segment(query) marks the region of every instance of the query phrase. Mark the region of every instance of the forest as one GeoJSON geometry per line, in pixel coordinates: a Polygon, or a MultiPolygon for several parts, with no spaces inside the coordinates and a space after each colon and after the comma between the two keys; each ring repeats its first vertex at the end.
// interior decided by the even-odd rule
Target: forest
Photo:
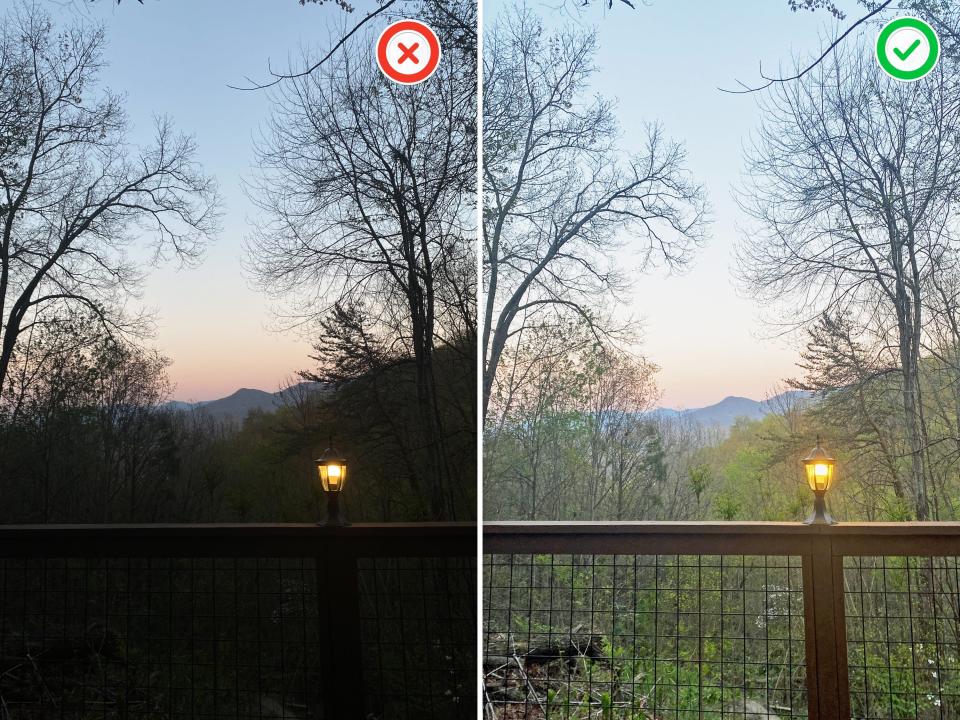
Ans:
{"type": "MultiPolygon", "coordinates": [[[[16,540],[34,532],[54,543],[53,555],[16,554],[0,558],[0,718],[334,717],[345,707],[368,718],[459,717],[464,703],[474,706],[475,568],[471,549],[459,557],[401,556],[420,527],[358,528],[359,524],[476,520],[476,4],[407,0],[393,9],[424,18],[442,38],[443,58],[430,82],[408,87],[387,80],[369,49],[393,15],[289,0],[288,13],[300,13],[302,48],[288,47],[289,68],[269,63],[262,46],[245,47],[263,82],[226,90],[257,97],[263,116],[225,113],[211,102],[213,74],[176,80],[181,111],[195,100],[252,138],[230,154],[250,160],[247,175],[235,178],[230,161],[211,173],[200,141],[162,106],[147,124],[107,66],[125,20],[142,33],[171,22],[210,22],[208,4],[16,1],[0,7],[0,523],[16,540]],[[233,372],[221,331],[246,310],[231,307],[234,286],[246,285],[274,322],[245,338],[238,352],[254,352],[275,333],[300,334],[304,355],[272,366],[278,407],[227,418],[187,402],[176,386],[178,355],[162,341],[163,310],[149,281],[162,267],[183,270],[174,287],[201,316],[212,303],[220,315],[190,329],[193,344],[209,351],[209,374],[233,372]],[[349,465],[339,507],[354,527],[316,528],[328,518],[315,460],[332,447],[349,465]],[[200,293],[188,275],[224,243],[219,260],[239,258],[220,296],[200,293]],[[172,554],[166,542],[140,544],[119,539],[123,533],[185,533],[190,545],[172,554]],[[360,557],[347,540],[381,532],[397,532],[382,555],[360,557]],[[272,550],[267,536],[276,523],[304,523],[296,544],[272,550]],[[117,545],[115,551],[72,554],[71,530],[117,545]],[[235,534],[253,546],[237,554],[194,526],[235,534]],[[345,28],[324,48],[314,27],[323,20],[345,28]],[[227,232],[241,193],[249,205],[241,232],[227,232]],[[341,658],[351,657],[350,683],[339,683],[341,658]],[[406,674],[429,661],[436,669],[406,674]]],[[[179,44],[194,28],[179,27],[160,42],[162,67],[175,64],[170,49],[211,64],[219,37],[179,44]]],[[[243,31],[265,11],[247,6],[243,31]]],[[[231,66],[227,80],[241,86],[243,69],[231,66]]]]}
{"type": "Polygon", "coordinates": [[[600,34],[568,27],[552,30],[530,11],[517,9],[490,30],[485,115],[485,286],[485,511],[490,519],[799,519],[804,498],[800,460],[819,436],[838,456],[841,477],[833,497],[840,517],[850,520],[957,520],[958,433],[958,293],[957,194],[960,184],[956,66],[949,55],[925,82],[893,84],[860,43],[839,47],[802,79],[775,87],[760,99],[762,125],[746,152],[744,182],[735,190],[739,206],[752,224],[736,247],[736,282],[760,307],[778,309],[765,320],[790,330],[801,355],[796,377],[784,377],[776,395],[794,389],[762,423],[740,423],[729,432],[667,419],[658,414],[657,359],[644,356],[636,340],[639,329],[612,311],[627,280],[609,261],[626,241],[641,248],[648,270],[689,265],[709,234],[709,202],[687,166],[684,149],[661,125],[647,127],[646,153],[618,161],[614,106],[589,91],[600,34]],[[538,95],[524,108],[506,108],[518,77],[524,77],[538,95]],[[551,95],[564,97],[576,111],[550,103],[551,95]],[[563,60],[558,71],[547,62],[555,51],[563,60]]]}
{"type": "Polygon", "coordinates": [[[148,273],[161,265],[197,266],[220,237],[225,206],[216,179],[203,171],[195,138],[158,114],[151,144],[134,144],[123,95],[102,82],[104,50],[111,40],[104,26],[81,13],[53,13],[42,3],[17,3],[4,13],[0,39],[0,523],[125,522],[315,522],[323,518],[314,460],[332,443],[352,464],[345,511],[356,521],[475,519],[475,274],[472,251],[475,165],[475,6],[425,2],[416,9],[439,28],[448,51],[434,82],[406,89],[383,78],[358,35],[323,65],[250,91],[268,95],[270,112],[252,149],[255,165],[244,186],[256,208],[243,249],[249,282],[309,339],[315,350],[275,373],[288,379],[282,407],[232,422],[176,407],[171,372],[174,362],[155,341],[156,320],[139,302],[148,273]]]}
{"type": "MultiPolygon", "coordinates": [[[[618,118],[617,104],[594,90],[607,27],[584,28],[523,7],[507,9],[488,25],[484,57],[484,518],[503,521],[802,521],[814,506],[801,461],[818,441],[837,457],[837,478],[827,495],[829,510],[840,521],[956,521],[960,486],[960,241],[960,110],[956,44],[960,19],[957,3],[917,1],[905,8],[930,22],[943,43],[936,70],[919,82],[896,82],[879,68],[871,43],[892,9],[889,3],[789,2],[784,9],[829,14],[846,33],[785,71],[735,88],[758,107],[758,125],[744,142],[742,178],[733,191],[743,228],[733,250],[732,280],[770,333],[791,343],[801,357],[795,372],[770,391],[769,414],[719,428],[661,411],[657,358],[644,353],[641,328],[625,311],[629,290],[654,273],[684,272],[711,241],[712,204],[684,148],[664,124],[646,124],[638,153],[624,150],[626,119],[632,148],[638,145],[636,118],[618,118]],[[640,266],[626,267],[625,246],[640,266]]],[[[801,558],[763,555],[757,555],[497,554],[485,558],[485,701],[491,718],[564,718],[808,717],[804,633],[801,558]]],[[[842,566],[852,718],[952,718],[958,715],[957,558],[855,557],[842,566]]],[[[723,377],[704,349],[704,377],[723,377]]]]}

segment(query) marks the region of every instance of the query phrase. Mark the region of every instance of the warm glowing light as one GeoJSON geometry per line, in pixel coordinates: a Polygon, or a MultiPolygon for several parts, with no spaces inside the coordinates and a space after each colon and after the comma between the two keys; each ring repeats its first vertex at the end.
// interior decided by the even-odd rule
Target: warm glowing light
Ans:
{"type": "Polygon", "coordinates": [[[336,457],[335,453],[328,451],[324,457],[317,460],[316,463],[318,474],[324,492],[341,492],[346,481],[347,467],[346,460],[336,457]]]}
{"type": "Polygon", "coordinates": [[[817,445],[803,461],[805,467],[808,484],[813,492],[826,492],[831,486],[834,476],[835,460],[820,446],[819,439],[817,445]]]}

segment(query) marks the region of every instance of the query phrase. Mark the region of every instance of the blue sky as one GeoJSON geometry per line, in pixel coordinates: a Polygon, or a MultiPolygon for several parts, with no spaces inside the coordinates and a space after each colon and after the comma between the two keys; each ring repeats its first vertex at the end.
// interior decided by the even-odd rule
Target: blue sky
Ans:
{"type": "Polygon", "coordinates": [[[107,38],[105,84],[127,96],[127,112],[135,128],[134,139],[148,140],[153,114],[169,114],[178,129],[195,135],[203,168],[217,178],[224,201],[223,232],[199,268],[182,270],[170,265],[152,273],[145,287],[143,304],[155,311],[158,323],[154,346],[174,361],[171,370],[178,399],[210,399],[229,394],[241,386],[273,390],[295,370],[308,367],[309,342],[295,334],[276,332],[269,300],[250,286],[242,273],[243,240],[256,211],[242,191],[241,178],[250,176],[253,162],[252,141],[269,108],[266,93],[234,91],[228,85],[244,85],[244,76],[266,79],[268,58],[281,67],[306,44],[322,47],[346,16],[332,4],[300,6],[295,0],[156,0],[88,3],[77,0],[46,0],[45,4],[59,19],[79,15],[106,24],[107,38]]]}
{"type": "MultiPolygon", "coordinates": [[[[667,407],[694,407],[716,402],[730,394],[762,399],[784,378],[796,375],[798,338],[771,339],[752,302],[738,293],[731,275],[734,243],[746,221],[731,197],[731,187],[739,181],[743,168],[743,149],[760,120],[756,96],[724,94],[717,87],[733,87],[736,80],[759,81],[758,62],[768,71],[820,47],[821,35],[834,27],[827,13],[791,13],[785,0],[709,2],[702,0],[653,0],[632,10],[616,2],[611,10],[590,8],[570,20],[597,28],[600,50],[597,60],[600,69],[592,89],[616,101],[625,150],[638,150],[644,121],[661,121],[669,135],[686,143],[689,168],[706,187],[712,205],[714,221],[710,239],[688,272],[679,276],[638,273],[627,311],[644,322],[642,351],[661,367],[659,382],[667,407]]],[[[498,0],[486,3],[485,22],[492,23],[509,3],[498,0]]],[[[553,17],[552,6],[530,2],[527,7],[553,17]]],[[[629,237],[621,262],[637,264],[629,251],[629,237]]],[[[853,2],[840,3],[855,12],[853,2]]]]}
{"type": "MultiPolygon", "coordinates": [[[[795,374],[796,341],[764,339],[765,331],[750,300],[738,296],[730,274],[733,243],[744,220],[731,198],[730,187],[741,176],[743,145],[759,120],[755,97],[722,94],[716,87],[756,79],[758,60],[768,68],[818,47],[831,22],[827,14],[791,14],[785,0],[713,2],[705,0],[655,0],[634,10],[618,4],[609,12],[595,6],[570,21],[597,25],[601,47],[595,90],[616,99],[627,150],[645,120],[661,120],[670,135],[687,143],[690,167],[707,188],[715,211],[712,237],[691,270],[681,277],[639,276],[628,311],[645,320],[643,352],[662,367],[660,379],[666,405],[688,407],[712,403],[731,393],[762,398],[781,378],[795,374]]],[[[246,76],[265,78],[268,58],[281,65],[305,43],[320,48],[347,18],[334,4],[301,6],[294,0],[158,0],[86,3],[81,0],[44,0],[59,17],[79,12],[106,24],[108,37],[106,84],[128,96],[127,110],[138,131],[149,129],[152,113],[168,113],[179,128],[195,135],[205,169],[217,177],[225,202],[224,232],[199,269],[163,268],[153,273],[145,289],[143,303],[157,312],[158,332],[154,344],[174,361],[171,371],[179,399],[210,399],[242,387],[275,389],[290,373],[307,365],[308,341],[294,334],[275,331],[268,299],[249,286],[241,271],[242,242],[255,211],[241,191],[241,178],[252,172],[252,140],[269,107],[265,93],[230,90],[246,76]]],[[[484,3],[485,20],[490,23],[506,4],[500,0],[484,3]]],[[[556,15],[556,3],[529,5],[544,14],[556,15]]],[[[373,3],[360,1],[354,17],[369,10],[373,3]]]]}
{"type": "Polygon", "coordinates": [[[805,55],[820,47],[822,30],[831,27],[828,14],[790,13],[786,0],[764,0],[757,2],[699,2],[675,0],[654,3],[631,14],[620,13],[615,24],[609,16],[600,23],[601,43],[600,65],[605,68],[632,67],[644,69],[635,87],[617,87],[613,73],[603,73],[596,84],[599,92],[619,98],[619,112],[626,141],[645,118],[661,120],[669,134],[686,142],[691,170],[705,185],[715,212],[710,240],[689,272],[679,277],[652,276],[639,279],[632,307],[645,321],[645,351],[661,368],[660,381],[666,405],[691,407],[715,402],[730,394],[761,399],[783,378],[796,375],[798,338],[773,339],[753,303],[738,293],[731,274],[734,242],[747,222],[731,197],[731,186],[739,181],[743,170],[743,149],[760,120],[756,96],[723,94],[718,87],[734,87],[736,78],[752,84],[759,81],[759,61],[769,73],[798,54],[805,55]]]}

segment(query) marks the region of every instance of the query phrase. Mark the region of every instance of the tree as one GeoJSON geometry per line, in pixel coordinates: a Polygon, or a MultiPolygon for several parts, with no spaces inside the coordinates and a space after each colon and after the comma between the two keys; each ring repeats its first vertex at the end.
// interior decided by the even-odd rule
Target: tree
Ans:
{"type": "Polygon", "coordinates": [[[589,327],[580,322],[558,334],[555,327],[528,332],[522,344],[510,348],[507,364],[515,375],[509,382],[510,394],[508,403],[502,395],[495,397],[497,422],[487,425],[484,445],[487,516],[508,519],[627,519],[651,516],[662,500],[664,470],[658,428],[647,414],[658,396],[654,380],[656,367],[643,359],[594,342],[589,327]]]}
{"type": "MultiPolygon", "coordinates": [[[[926,20],[935,30],[941,43],[941,54],[955,62],[960,56],[960,7],[955,0],[907,0],[895,6],[892,0],[857,0],[857,4],[863,7],[865,12],[847,26],[821,51],[810,61],[801,66],[791,75],[767,76],[760,67],[761,84],[751,85],[738,81],[739,89],[723,91],[735,93],[752,93],[761,91],[781,83],[788,83],[799,80],[829,59],[851,37],[856,38],[856,31],[876,23],[884,17],[883,13],[892,8],[903,14],[913,15],[926,20]]],[[[838,21],[846,21],[847,15],[834,0],[786,0],[792,12],[825,10],[838,21]]]]}
{"type": "Polygon", "coordinates": [[[616,122],[610,102],[587,96],[596,48],[595,35],[567,29],[550,35],[532,13],[520,9],[493,28],[485,46],[483,82],[484,86],[483,233],[485,298],[483,332],[483,415],[487,418],[493,386],[506,348],[528,327],[549,323],[550,316],[569,314],[589,322],[599,338],[612,328],[601,325],[594,311],[623,288],[622,275],[611,264],[611,255],[626,235],[637,248],[643,268],[660,261],[673,268],[683,267],[703,237],[707,209],[702,189],[691,181],[684,168],[685,154],[682,146],[666,139],[660,126],[648,125],[644,150],[622,162],[615,142],[616,122]]]}
{"type": "Polygon", "coordinates": [[[745,237],[738,252],[741,279],[760,301],[785,310],[791,327],[805,326],[821,317],[842,318],[852,338],[871,343],[878,357],[890,346],[901,380],[902,405],[909,448],[914,507],[918,520],[930,517],[919,366],[924,333],[924,311],[933,277],[955,260],[956,203],[960,192],[960,154],[954,129],[960,121],[960,109],[954,101],[957,83],[942,66],[925,81],[903,85],[884,76],[864,46],[843,53],[797,82],[781,86],[764,105],[765,122],[748,164],[750,179],[741,196],[742,205],[758,222],[757,231],[745,237]]]}
{"type": "Polygon", "coordinates": [[[123,313],[123,302],[135,293],[143,274],[126,255],[134,239],[149,238],[155,262],[171,256],[188,263],[197,258],[217,226],[217,197],[213,181],[202,175],[193,160],[195,149],[192,139],[175,133],[168,119],[157,119],[155,145],[137,150],[126,141],[127,123],[120,96],[96,89],[104,37],[102,29],[78,24],[57,32],[48,16],[35,5],[6,13],[0,35],[0,396],[6,390],[8,374],[25,333],[79,311],[90,313],[107,332],[135,330],[137,324],[123,313]]]}
{"type": "Polygon", "coordinates": [[[476,172],[474,87],[464,80],[465,53],[446,54],[432,79],[413,87],[398,86],[383,77],[366,45],[345,47],[343,56],[311,73],[293,77],[274,89],[275,108],[258,149],[261,173],[249,189],[250,196],[272,219],[259,227],[249,244],[250,267],[262,287],[280,297],[295,298],[297,320],[314,322],[338,302],[346,308],[362,299],[391,350],[407,353],[414,361],[422,444],[430,453],[425,472],[436,517],[450,517],[446,486],[451,475],[434,363],[435,348],[446,343],[471,357],[475,341],[475,310],[470,300],[474,274],[470,272],[476,172]]]}
{"type": "MultiPolygon", "coordinates": [[[[377,0],[377,6],[343,33],[318,60],[305,60],[301,69],[291,68],[285,72],[278,72],[269,67],[271,79],[265,82],[258,82],[248,79],[248,86],[237,89],[260,90],[278,85],[285,81],[305,77],[315,72],[337,55],[365,25],[375,20],[400,19],[413,16],[423,20],[437,33],[443,53],[459,55],[466,63],[458,62],[462,79],[476,89],[476,69],[478,6],[476,0],[377,0]]],[[[346,13],[353,13],[355,8],[346,0],[299,0],[301,5],[315,4],[322,5],[332,1],[346,13]]]]}
{"type": "Polygon", "coordinates": [[[0,454],[4,466],[3,489],[6,505],[5,521],[149,521],[172,512],[166,501],[174,471],[172,430],[168,416],[160,409],[172,390],[165,374],[169,361],[152,352],[101,334],[93,316],[47,325],[31,334],[31,351],[17,356],[30,358],[28,362],[18,362],[8,394],[0,406],[0,454]]]}
{"type": "Polygon", "coordinates": [[[584,384],[582,390],[587,431],[587,452],[590,462],[588,519],[607,517],[623,520],[649,517],[658,500],[658,484],[662,479],[659,464],[661,454],[656,430],[645,414],[652,409],[660,395],[653,378],[658,369],[643,358],[637,358],[600,346],[594,346],[584,359],[584,384]]]}
{"type": "Polygon", "coordinates": [[[375,323],[360,301],[346,305],[340,302],[335,303],[328,316],[319,320],[321,335],[320,339],[313,347],[315,354],[309,357],[317,363],[317,369],[298,372],[301,378],[309,382],[342,385],[393,366],[400,358],[386,347],[383,339],[375,335],[370,329],[375,323]]]}

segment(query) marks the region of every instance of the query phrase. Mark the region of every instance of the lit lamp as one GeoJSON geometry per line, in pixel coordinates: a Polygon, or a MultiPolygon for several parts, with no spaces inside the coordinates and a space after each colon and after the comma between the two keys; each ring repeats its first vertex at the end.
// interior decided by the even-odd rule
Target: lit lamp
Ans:
{"type": "Polygon", "coordinates": [[[331,447],[325,452],[323,457],[316,460],[318,474],[322,488],[327,497],[327,517],[326,522],[320,524],[331,526],[345,526],[350,524],[340,512],[339,498],[344,486],[347,475],[347,462],[331,447]]]}
{"type": "Polygon", "coordinates": [[[815,496],[814,512],[806,519],[805,524],[826,524],[831,525],[837,523],[827,512],[825,501],[825,496],[831,485],[834,477],[835,461],[820,445],[820,440],[818,435],[816,447],[802,460],[805,467],[807,481],[815,496]]]}

